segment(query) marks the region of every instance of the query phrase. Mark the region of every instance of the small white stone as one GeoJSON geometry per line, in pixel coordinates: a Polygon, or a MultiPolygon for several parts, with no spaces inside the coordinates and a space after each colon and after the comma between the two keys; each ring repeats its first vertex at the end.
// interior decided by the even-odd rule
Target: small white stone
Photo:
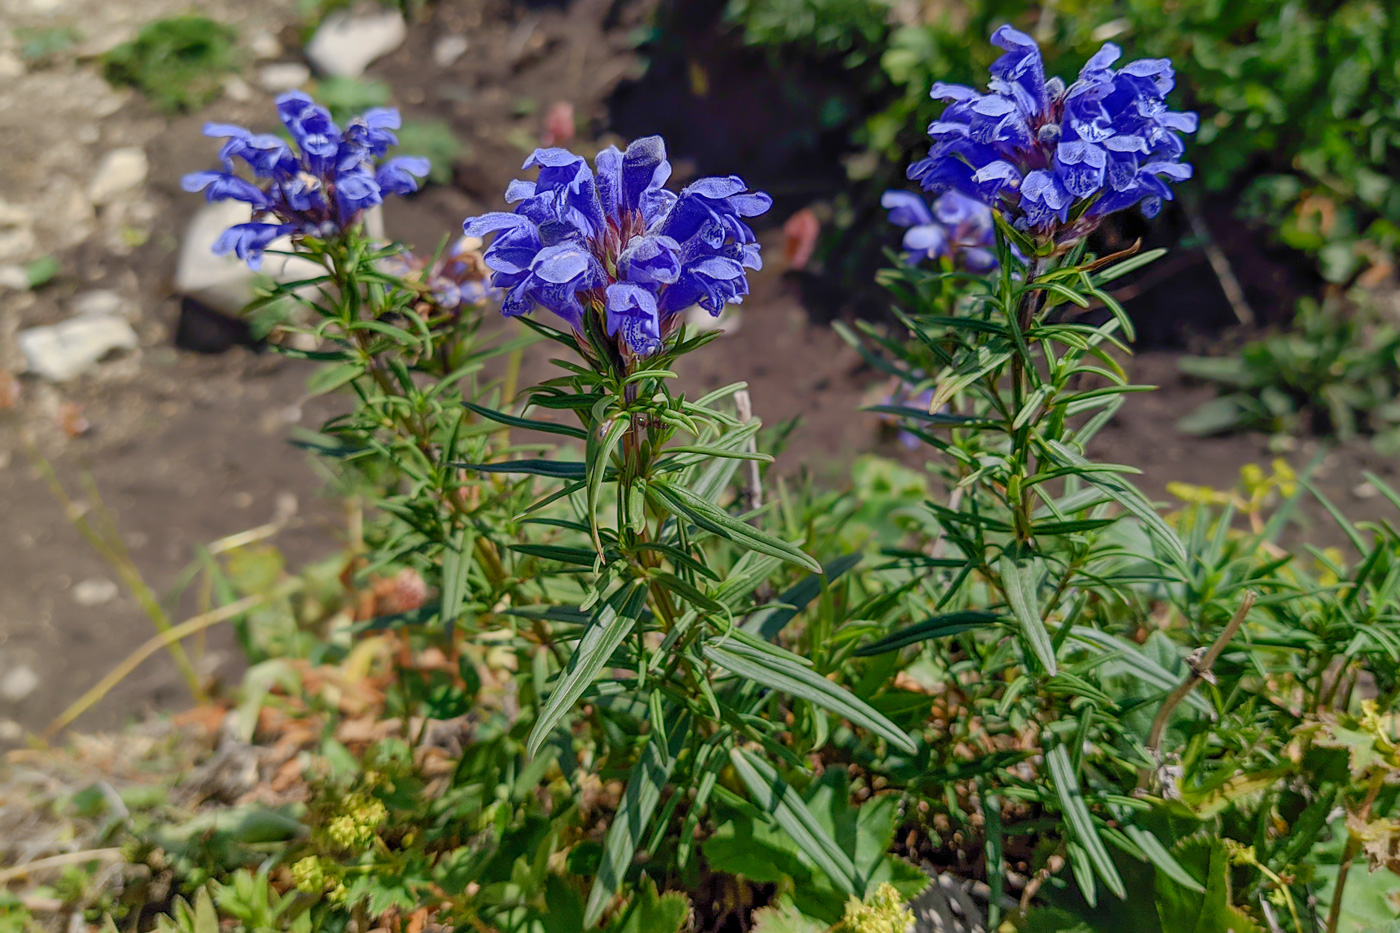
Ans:
{"type": "Polygon", "coordinates": [[[1369,499],[1378,495],[1379,491],[1371,482],[1362,482],[1353,488],[1352,492],[1355,497],[1361,499],[1369,499]]]}
{"type": "Polygon", "coordinates": [[[18,78],[26,73],[26,69],[22,60],[14,55],[6,52],[0,54],[0,78],[11,79],[18,78]]]}
{"type": "Polygon", "coordinates": [[[17,342],[29,370],[52,382],[64,382],[88,370],[107,355],[117,350],[137,348],[137,336],[128,323],[117,317],[76,317],[55,325],[30,328],[19,332],[17,342]]]}
{"type": "Polygon", "coordinates": [[[75,602],[84,607],[94,607],[109,602],[118,595],[118,585],[109,579],[94,578],[81,581],[72,588],[72,595],[75,602]]]}
{"type": "Polygon", "coordinates": [[[248,83],[238,76],[230,76],[224,80],[223,88],[224,93],[232,102],[241,103],[250,101],[254,95],[253,89],[248,83]]]}
{"type": "Polygon", "coordinates": [[[10,669],[0,680],[0,694],[10,701],[17,702],[25,698],[37,688],[40,682],[39,676],[27,664],[10,669]]]}
{"type": "Polygon", "coordinates": [[[318,72],[325,75],[347,77],[360,77],[371,62],[401,46],[406,37],[406,25],[402,14],[397,11],[385,10],[375,14],[352,16],[345,12],[334,13],[326,18],[304,49],[307,59],[318,72]]]}
{"type": "Polygon", "coordinates": [[[311,79],[311,71],[307,66],[298,62],[288,62],[286,63],[273,63],[262,66],[259,71],[258,82],[263,89],[273,94],[277,94],[301,87],[311,79]]]}
{"type": "Polygon", "coordinates": [[[28,275],[23,267],[12,264],[0,265],[0,288],[18,291],[27,291],[31,288],[28,275]]]}
{"type": "Polygon", "coordinates": [[[98,205],[109,203],[119,195],[138,187],[145,181],[149,167],[146,155],[142,149],[135,147],[125,147],[109,151],[99,164],[87,190],[89,200],[98,205]]]}
{"type": "Polygon", "coordinates": [[[121,295],[114,291],[106,289],[100,289],[82,293],[74,297],[70,303],[70,308],[75,315],[86,317],[125,316],[127,302],[121,295]]]}
{"type": "MultiPolygon", "coordinates": [[[[194,299],[214,310],[231,314],[241,311],[254,297],[253,288],[256,275],[261,274],[283,282],[314,278],[325,270],[311,260],[270,254],[265,256],[260,273],[255,273],[241,260],[231,254],[217,256],[212,253],[212,245],[228,227],[249,221],[251,212],[248,205],[230,200],[203,205],[186,227],[177,263],[174,284],[177,293],[194,299]]],[[[269,246],[269,250],[290,250],[290,238],[282,238],[269,246]]]]}
{"type": "Polygon", "coordinates": [[[0,741],[13,742],[17,742],[24,736],[24,728],[17,722],[10,719],[0,719],[0,741]]]}
{"type": "Polygon", "coordinates": [[[448,67],[458,60],[468,49],[468,41],[465,36],[457,35],[443,35],[435,41],[432,50],[432,56],[436,64],[440,67],[448,67]]]}
{"type": "Polygon", "coordinates": [[[260,30],[253,33],[248,40],[248,48],[257,59],[273,59],[282,54],[282,46],[279,40],[270,32],[266,30],[260,30]]]}

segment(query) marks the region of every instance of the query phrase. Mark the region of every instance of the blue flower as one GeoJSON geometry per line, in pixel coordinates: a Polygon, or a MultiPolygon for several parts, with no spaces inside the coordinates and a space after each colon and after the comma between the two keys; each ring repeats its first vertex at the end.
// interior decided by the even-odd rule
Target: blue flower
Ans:
{"type": "Polygon", "coordinates": [[[1000,210],[1019,228],[1061,244],[1082,237],[1108,214],[1140,204],[1145,215],[1154,216],[1172,195],[1170,184],[1191,177],[1191,165],[1180,161],[1185,149],[1180,134],[1196,131],[1196,114],[1169,112],[1164,98],[1174,87],[1174,73],[1169,60],[1141,60],[1113,69],[1122,51],[1109,42],[1087,62],[1073,85],[1046,76],[1039,48],[1031,38],[1006,25],[992,35],[992,42],[1006,52],[993,64],[986,94],[965,86],[935,83],[930,96],[950,102],[927,130],[934,143],[927,157],[910,165],[909,176],[933,193],[956,191],[1000,210]]]}
{"type": "Polygon", "coordinates": [[[361,221],[364,211],[383,202],[384,196],[411,194],[429,171],[428,160],[416,157],[383,158],[390,147],[398,143],[393,130],[400,126],[399,112],[390,108],[374,108],[351,120],[342,132],[326,109],[298,90],[276,98],[277,112],[292,138],[293,146],[273,134],[257,134],[237,125],[210,123],[203,128],[206,136],[224,139],[219,155],[223,170],[191,173],[182,179],[182,187],[189,192],[203,191],[209,201],[236,200],[250,205],[253,222],[232,227],[215,243],[215,253],[233,252],[256,269],[268,244],[282,235],[331,237],[361,221]],[[239,161],[251,172],[252,180],[235,173],[239,161]]]}
{"type": "Polygon", "coordinates": [[[596,155],[592,171],[583,158],[559,148],[537,149],[523,164],[539,170],[536,181],[512,181],[506,192],[506,201],[517,205],[512,213],[494,212],[468,219],[463,226],[468,236],[496,235],[484,258],[493,273],[491,285],[507,291],[501,310],[508,315],[525,314],[540,306],[554,312],[577,330],[583,330],[585,314],[598,314],[606,332],[633,356],[644,357],[657,351],[676,325],[678,313],[697,304],[716,317],[727,303],[738,304],[748,292],[747,270],[761,268],[759,244],[745,220],[765,212],[773,203],[767,194],[751,192],[739,177],[704,178],[675,193],[664,187],[672,171],[660,136],[636,140],[622,152],[612,146],[596,155]]]}
{"type": "Polygon", "coordinates": [[[997,267],[994,250],[994,225],[990,207],[955,190],[946,191],[935,200],[932,209],[921,195],[901,190],[892,190],[884,193],[881,203],[889,212],[889,221],[907,229],[902,242],[910,265],[929,259],[948,258],[972,272],[985,272],[997,267]]]}

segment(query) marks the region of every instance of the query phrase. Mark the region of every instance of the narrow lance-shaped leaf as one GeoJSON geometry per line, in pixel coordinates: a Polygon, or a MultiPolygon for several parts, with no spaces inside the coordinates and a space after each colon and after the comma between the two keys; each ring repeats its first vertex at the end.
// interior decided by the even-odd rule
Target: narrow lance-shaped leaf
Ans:
{"type": "Polygon", "coordinates": [[[983,610],[967,610],[938,615],[898,630],[868,645],[863,646],[854,653],[858,656],[869,656],[896,650],[921,641],[950,636],[997,623],[1001,619],[994,613],[983,610]]]}
{"type": "Polygon", "coordinates": [[[572,708],[574,703],[592,683],[613,653],[634,627],[644,607],[647,591],[645,584],[635,581],[624,585],[600,606],[585,630],[563,673],[545,703],[527,741],[527,750],[530,755],[536,754],[549,734],[572,708]]]}
{"type": "Polygon", "coordinates": [[[1041,572],[1038,562],[1007,553],[1002,556],[997,567],[1010,606],[1024,637],[1050,676],[1056,674],[1058,669],[1053,644],[1042,618],[1037,593],[1041,579],[1041,572]]]}
{"type": "Polygon", "coordinates": [[[1063,744],[1057,744],[1045,754],[1055,792],[1070,828],[1076,840],[1085,851],[1095,871],[1113,893],[1120,898],[1126,897],[1126,888],[1103,842],[1095,828],[1090,814],[1081,792],[1078,778],[1073,769],[1067,749],[1063,744]]]}
{"type": "Polygon", "coordinates": [[[798,548],[760,531],[730,515],[707,501],[682,488],[654,480],[649,486],[649,491],[655,492],[672,511],[703,529],[751,550],[772,555],[807,568],[817,573],[823,572],[821,564],[798,548]]]}
{"type": "Polygon", "coordinates": [[[749,792],[751,799],[772,818],[788,834],[807,857],[827,874],[834,884],[846,894],[857,894],[855,882],[856,870],[850,855],[840,848],[818,821],[795,790],[783,780],[769,764],[743,749],[736,748],[730,750],[730,761],[749,792]]]}
{"type": "Polygon", "coordinates": [[[689,734],[689,717],[683,717],[681,721],[672,725],[667,736],[654,730],[628,778],[626,789],[604,843],[602,859],[586,904],[584,924],[588,928],[597,923],[609,903],[617,892],[644,836],[663,789],[669,780],[677,759],[689,734]]]}
{"type": "Polygon", "coordinates": [[[904,731],[854,695],[821,675],[781,649],[772,647],[762,650],[736,640],[720,643],[710,643],[703,646],[703,652],[707,659],[733,673],[815,704],[855,723],[886,739],[905,752],[914,754],[918,747],[904,731]]]}

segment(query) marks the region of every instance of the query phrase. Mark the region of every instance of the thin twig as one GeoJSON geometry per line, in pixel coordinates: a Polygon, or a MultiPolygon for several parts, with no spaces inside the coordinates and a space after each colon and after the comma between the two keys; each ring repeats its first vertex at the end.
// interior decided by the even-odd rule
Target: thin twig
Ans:
{"type": "Polygon", "coordinates": [[[1246,298],[1244,291],[1225,254],[1215,241],[1195,204],[1189,199],[1183,199],[1184,208],[1193,232],[1201,241],[1206,256],[1239,323],[1245,327],[1253,327],[1256,322],[1256,316],[1246,298]]]}
{"type": "Polygon", "coordinates": [[[51,741],[55,735],[98,701],[149,657],[188,636],[235,617],[267,601],[268,595],[256,594],[241,599],[215,610],[196,616],[165,631],[144,643],[94,686],[50,723],[42,735],[44,741],[51,741]]]}
{"type": "MultiPolygon", "coordinates": [[[[1224,629],[1207,650],[1197,649],[1187,660],[1190,671],[1186,678],[1165,700],[1152,722],[1146,747],[1149,757],[1160,765],[1160,747],[1163,734],[1173,711],[1203,680],[1214,684],[1213,665],[1237,633],[1257,596],[1252,590],[1246,590],[1242,602],[1224,629]]],[[[1138,791],[1145,791],[1149,784],[1153,768],[1142,768],[1139,774],[1138,791]]]]}
{"type": "MultiPolygon", "coordinates": [[[[1348,838],[1338,870],[1337,880],[1334,886],[1325,929],[1327,933],[1337,933],[1344,891],[1351,865],[1360,850],[1360,845],[1355,832],[1349,832],[1348,838]]],[[[1363,824],[1368,820],[1372,807],[1385,780],[1385,772],[1381,771],[1373,777],[1362,806],[1356,816],[1363,824]]]]}
{"type": "Polygon", "coordinates": [[[0,886],[15,879],[24,877],[38,871],[98,860],[118,860],[122,858],[122,849],[117,847],[65,853],[35,860],[0,871],[0,886]]]}

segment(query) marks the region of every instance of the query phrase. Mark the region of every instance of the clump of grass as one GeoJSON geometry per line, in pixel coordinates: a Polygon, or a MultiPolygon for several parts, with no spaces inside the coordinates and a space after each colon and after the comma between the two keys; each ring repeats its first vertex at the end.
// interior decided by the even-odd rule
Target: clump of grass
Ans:
{"type": "Polygon", "coordinates": [[[160,109],[170,112],[193,110],[210,102],[220,94],[224,77],[237,70],[236,33],[231,27],[202,16],[181,16],[153,21],[132,40],[114,47],[103,56],[104,75],[111,84],[137,88],[160,109]]]}

